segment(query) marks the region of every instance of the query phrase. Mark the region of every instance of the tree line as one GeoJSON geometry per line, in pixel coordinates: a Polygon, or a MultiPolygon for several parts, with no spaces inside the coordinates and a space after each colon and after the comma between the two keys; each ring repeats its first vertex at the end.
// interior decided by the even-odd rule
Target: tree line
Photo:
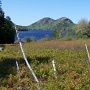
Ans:
{"type": "Polygon", "coordinates": [[[76,33],[78,37],[85,38],[90,38],[90,21],[89,21],[86,19],[81,19],[78,23],[76,27],[76,33]]]}
{"type": "Polygon", "coordinates": [[[90,21],[87,21],[89,20],[82,18],[84,19],[79,20],[78,24],[75,25],[73,29],[71,29],[73,31],[69,32],[70,31],[70,28],[68,29],[64,27],[64,29],[62,28],[58,28],[57,30],[57,26],[55,30],[54,29],[53,38],[60,39],[66,39],[79,38],[90,38],[90,21]],[[64,30],[65,31],[67,32],[66,35],[63,35],[64,30]],[[74,34],[71,33],[74,31],[74,34]]]}
{"type": "Polygon", "coordinates": [[[8,15],[5,19],[5,15],[3,9],[2,11],[1,2],[0,0],[0,44],[5,44],[5,43],[9,44],[10,43],[14,43],[15,36],[15,32],[14,25],[11,20],[9,16],[8,15]]]}

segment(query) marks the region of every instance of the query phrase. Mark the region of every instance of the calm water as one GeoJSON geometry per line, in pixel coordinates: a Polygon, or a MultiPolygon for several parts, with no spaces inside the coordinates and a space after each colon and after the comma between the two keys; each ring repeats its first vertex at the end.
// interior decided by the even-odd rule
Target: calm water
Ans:
{"type": "MultiPolygon", "coordinates": [[[[27,31],[19,31],[19,37],[23,40],[25,41],[27,38],[31,38],[33,40],[39,40],[45,38],[47,35],[50,39],[52,37],[53,31],[54,30],[29,30],[27,31]]],[[[17,38],[15,36],[15,41],[17,41],[17,38]]]]}

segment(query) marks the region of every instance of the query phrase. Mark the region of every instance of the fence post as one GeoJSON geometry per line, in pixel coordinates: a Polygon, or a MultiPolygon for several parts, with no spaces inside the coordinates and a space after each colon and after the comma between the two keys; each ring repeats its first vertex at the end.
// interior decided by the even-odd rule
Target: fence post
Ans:
{"type": "Polygon", "coordinates": [[[86,49],[89,61],[90,61],[90,56],[87,45],[85,44],[86,49]]]}
{"type": "Polygon", "coordinates": [[[20,71],[19,66],[17,61],[16,60],[16,64],[18,76],[18,77],[20,81],[20,71]]]}
{"type": "Polygon", "coordinates": [[[55,78],[57,78],[56,73],[55,61],[53,59],[52,62],[54,72],[55,78]]]}
{"type": "MultiPolygon", "coordinates": [[[[16,64],[18,76],[19,82],[20,80],[20,71],[19,66],[17,61],[16,60],[16,64]]],[[[22,88],[20,84],[19,87],[18,86],[17,90],[22,90],[22,88]]]]}
{"type": "Polygon", "coordinates": [[[17,38],[19,42],[20,46],[23,56],[24,59],[27,65],[33,76],[36,82],[39,83],[38,79],[37,78],[32,69],[31,66],[30,66],[25,54],[22,46],[21,40],[20,40],[18,31],[16,27],[16,24],[15,27],[17,38]]]}

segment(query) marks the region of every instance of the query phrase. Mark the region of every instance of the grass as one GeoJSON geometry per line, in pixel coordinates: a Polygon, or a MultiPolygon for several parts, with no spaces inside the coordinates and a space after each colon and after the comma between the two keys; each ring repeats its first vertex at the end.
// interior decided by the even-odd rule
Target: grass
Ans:
{"type": "MultiPolygon", "coordinates": [[[[34,72],[39,80],[40,81],[39,86],[41,89],[42,90],[90,90],[90,64],[88,60],[87,54],[85,48],[85,42],[87,45],[90,52],[90,39],[84,39],[86,40],[82,40],[64,41],[57,40],[47,41],[43,41],[27,43],[23,44],[24,50],[27,58],[34,72]],[[53,69],[52,64],[52,60],[55,60],[56,70],[57,70],[56,75],[57,75],[57,79],[55,78],[53,69]]],[[[31,90],[37,90],[38,86],[38,85],[35,81],[31,73],[27,67],[21,53],[20,49],[19,44],[6,44],[8,45],[4,45],[4,49],[1,53],[0,51],[0,90],[17,90],[17,89],[20,85],[23,89],[29,88],[31,90]],[[20,79],[19,81],[18,76],[16,68],[16,63],[15,65],[16,60],[18,61],[20,69],[20,79]]]]}

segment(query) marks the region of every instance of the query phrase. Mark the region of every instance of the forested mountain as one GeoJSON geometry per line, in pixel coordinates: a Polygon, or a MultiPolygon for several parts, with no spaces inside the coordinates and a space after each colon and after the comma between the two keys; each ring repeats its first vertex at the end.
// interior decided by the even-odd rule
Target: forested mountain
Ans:
{"type": "Polygon", "coordinates": [[[73,23],[73,21],[66,17],[62,17],[56,20],[53,19],[48,17],[44,17],[46,18],[43,18],[32,24],[28,26],[23,26],[17,25],[19,31],[20,30],[28,30],[32,29],[41,30],[39,29],[46,30],[58,30],[71,29],[75,29],[76,24],[73,23]]]}
{"type": "Polygon", "coordinates": [[[49,30],[62,29],[74,29],[75,27],[75,25],[72,20],[68,19],[70,18],[63,17],[56,20],[52,19],[48,17],[44,18],[34,23],[29,26],[29,29],[44,29],[49,30]]]}
{"type": "Polygon", "coordinates": [[[48,17],[46,18],[40,19],[40,20],[34,23],[29,26],[30,29],[51,29],[52,27],[52,25],[55,20],[52,19],[48,17]]]}

